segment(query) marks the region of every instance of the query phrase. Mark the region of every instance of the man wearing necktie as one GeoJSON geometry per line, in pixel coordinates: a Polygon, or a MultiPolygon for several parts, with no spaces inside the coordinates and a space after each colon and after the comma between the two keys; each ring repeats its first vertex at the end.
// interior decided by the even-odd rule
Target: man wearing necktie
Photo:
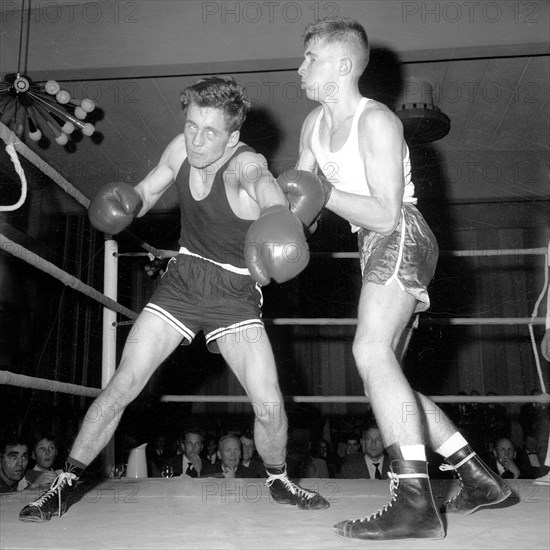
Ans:
{"type": "Polygon", "coordinates": [[[341,468],[341,477],[348,479],[387,479],[387,473],[390,467],[390,462],[384,450],[384,443],[378,426],[370,426],[363,431],[361,442],[363,453],[359,453],[346,456],[341,468]]]}

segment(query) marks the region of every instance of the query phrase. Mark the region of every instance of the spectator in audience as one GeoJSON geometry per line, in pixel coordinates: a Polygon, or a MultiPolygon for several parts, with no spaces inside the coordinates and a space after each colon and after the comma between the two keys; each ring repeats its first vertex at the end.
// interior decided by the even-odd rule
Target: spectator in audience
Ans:
{"type": "Polygon", "coordinates": [[[539,447],[538,439],[532,435],[524,435],[523,446],[521,452],[524,456],[523,462],[532,469],[532,478],[539,478],[548,472],[550,468],[544,465],[545,459],[545,454],[539,447]]]}
{"type": "Polygon", "coordinates": [[[160,434],[147,446],[146,452],[148,468],[148,473],[149,477],[161,477],[163,466],[171,461],[173,455],[166,447],[166,440],[164,435],[160,434]]]}
{"type": "Polygon", "coordinates": [[[29,451],[27,442],[21,437],[12,433],[1,440],[0,445],[0,493],[6,493],[18,491],[26,489],[29,484],[25,477],[25,473],[27,469],[29,461],[29,451]]]}
{"type": "Polygon", "coordinates": [[[533,475],[530,469],[525,463],[521,463],[517,454],[515,446],[512,440],[508,438],[500,438],[495,441],[493,452],[494,457],[488,456],[487,463],[492,469],[504,479],[531,479],[533,475]]]}
{"type": "Polygon", "coordinates": [[[256,473],[256,477],[268,477],[264,466],[262,462],[255,457],[257,457],[253,435],[248,433],[240,436],[240,440],[242,448],[242,464],[256,473]]]}
{"type": "Polygon", "coordinates": [[[360,437],[356,434],[351,434],[346,440],[346,456],[357,454],[359,454],[361,450],[361,446],[360,437]]]}
{"type": "Polygon", "coordinates": [[[364,430],[361,442],[363,453],[352,453],[344,457],[341,468],[340,477],[347,479],[356,479],[360,478],[373,479],[387,479],[387,474],[390,469],[390,461],[385,451],[385,447],[380,430],[377,426],[371,426],[364,430]]]}
{"type": "Polygon", "coordinates": [[[211,464],[216,464],[214,463],[219,462],[219,458],[217,454],[217,439],[213,436],[207,437],[203,446],[202,457],[205,461],[211,464]]]}
{"type": "Polygon", "coordinates": [[[242,454],[241,447],[241,441],[237,435],[232,434],[223,436],[218,443],[218,455],[220,459],[218,463],[205,465],[204,471],[202,477],[239,478],[254,478],[258,477],[255,472],[241,463],[241,458],[242,454]]]}
{"type": "Polygon", "coordinates": [[[194,428],[189,430],[185,433],[183,441],[184,449],[184,453],[170,459],[172,464],[175,476],[186,474],[187,475],[194,478],[202,477],[202,474],[206,466],[211,464],[200,456],[203,446],[203,436],[200,430],[194,428]]]}
{"type": "Polygon", "coordinates": [[[32,453],[32,457],[35,461],[34,468],[26,470],[25,478],[31,487],[48,486],[52,483],[60,472],[53,469],[54,464],[58,454],[58,449],[55,436],[51,434],[40,434],[37,437],[32,453]]]}
{"type": "Polygon", "coordinates": [[[305,473],[305,477],[324,478],[329,478],[330,474],[327,459],[329,447],[328,441],[321,439],[313,442],[310,447],[308,466],[305,473]]]}

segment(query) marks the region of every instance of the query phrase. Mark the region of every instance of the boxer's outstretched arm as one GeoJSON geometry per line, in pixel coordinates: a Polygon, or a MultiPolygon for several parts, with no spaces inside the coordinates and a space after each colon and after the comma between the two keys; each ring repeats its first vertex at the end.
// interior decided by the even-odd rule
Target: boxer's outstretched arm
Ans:
{"type": "Polygon", "coordinates": [[[135,187],[143,202],[143,206],[138,214],[138,218],[142,216],[152,208],[168,188],[173,184],[178,171],[186,156],[186,150],[185,146],[184,135],[180,134],[166,147],[158,163],[135,187]]]}

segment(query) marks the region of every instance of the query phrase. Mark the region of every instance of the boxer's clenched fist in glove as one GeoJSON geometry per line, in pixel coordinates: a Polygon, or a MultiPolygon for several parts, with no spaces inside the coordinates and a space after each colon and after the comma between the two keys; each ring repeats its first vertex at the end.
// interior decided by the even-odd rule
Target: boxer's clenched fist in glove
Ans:
{"type": "Polygon", "coordinates": [[[141,198],[132,185],[121,182],[107,184],[101,187],[99,191],[91,201],[88,210],[88,216],[93,227],[105,233],[114,235],[119,233],[131,224],[134,218],[139,212],[143,206],[141,198]]]}
{"type": "Polygon", "coordinates": [[[318,218],[330,195],[330,188],[324,186],[322,180],[311,172],[293,169],[284,172],[277,178],[277,182],[285,194],[290,206],[290,210],[298,217],[305,227],[310,227],[318,218]]]}
{"type": "Polygon", "coordinates": [[[310,256],[301,221],[284,205],[271,205],[262,209],[260,216],[250,227],[246,235],[244,252],[247,266],[254,280],[263,285],[267,285],[273,279],[280,283],[285,282],[295,277],[307,266],[310,256]]]}

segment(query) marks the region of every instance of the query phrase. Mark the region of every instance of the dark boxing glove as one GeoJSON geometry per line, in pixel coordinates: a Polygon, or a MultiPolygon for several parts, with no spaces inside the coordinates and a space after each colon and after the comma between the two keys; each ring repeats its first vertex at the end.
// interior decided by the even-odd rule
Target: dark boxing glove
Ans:
{"type": "Polygon", "coordinates": [[[321,179],[311,172],[293,169],[284,171],[277,179],[277,182],[283,191],[290,205],[290,210],[298,217],[305,227],[311,226],[319,216],[322,209],[328,200],[321,179]]]}
{"type": "Polygon", "coordinates": [[[134,218],[139,212],[143,205],[141,198],[133,186],[123,182],[116,182],[107,184],[101,187],[99,191],[91,201],[88,210],[88,216],[93,227],[105,233],[114,235],[119,233],[131,224],[134,218]]]}
{"type": "Polygon", "coordinates": [[[254,280],[263,285],[269,284],[272,279],[280,283],[288,281],[298,275],[308,264],[310,256],[308,247],[300,220],[283,205],[271,205],[262,209],[260,216],[249,228],[245,241],[245,258],[247,266],[254,280]]]}

